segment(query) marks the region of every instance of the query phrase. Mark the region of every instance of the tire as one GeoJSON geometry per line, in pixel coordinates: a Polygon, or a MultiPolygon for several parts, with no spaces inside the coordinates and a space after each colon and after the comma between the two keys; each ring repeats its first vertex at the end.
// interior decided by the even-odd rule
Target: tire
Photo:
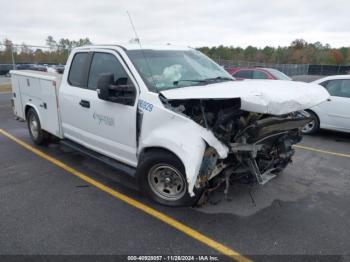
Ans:
{"type": "Polygon", "coordinates": [[[307,111],[312,119],[313,120],[302,128],[301,132],[306,135],[314,134],[318,132],[320,128],[320,123],[319,119],[315,113],[311,111],[307,111]]]}
{"type": "Polygon", "coordinates": [[[196,204],[202,194],[203,189],[194,188],[195,197],[191,197],[188,192],[188,186],[185,173],[185,169],[182,163],[177,156],[165,150],[153,150],[144,154],[141,159],[137,169],[137,179],[140,188],[143,193],[154,201],[162,205],[175,207],[184,206],[191,206],[196,204]]]}
{"type": "Polygon", "coordinates": [[[28,129],[30,134],[31,138],[35,144],[40,145],[44,145],[48,143],[50,139],[50,134],[45,131],[41,129],[41,126],[39,118],[36,112],[32,107],[28,111],[26,116],[28,129]]]}

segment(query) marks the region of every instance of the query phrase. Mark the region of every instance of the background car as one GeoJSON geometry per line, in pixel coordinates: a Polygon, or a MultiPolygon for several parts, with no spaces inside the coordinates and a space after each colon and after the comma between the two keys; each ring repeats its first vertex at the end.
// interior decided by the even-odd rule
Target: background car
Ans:
{"type": "Polygon", "coordinates": [[[16,70],[29,70],[31,69],[33,65],[31,64],[16,64],[16,70]]]}
{"type": "Polygon", "coordinates": [[[266,68],[258,67],[252,68],[232,67],[234,68],[230,68],[226,69],[230,74],[238,80],[249,79],[260,79],[279,80],[292,80],[292,79],[283,73],[275,69],[271,68],[266,68]]]}
{"type": "Polygon", "coordinates": [[[5,76],[9,74],[9,71],[13,69],[13,65],[11,64],[0,64],[0,75],[5,75],[5,76]]]}
{"type": "Polygon", "coordinates": [[[314,120],[307,125],[301,130],[305,134],[311,134],[317,132],[320,128],[338,131],[346,132],[350,132],[350,75],[337,75],[323,78],[312,82],[318,84],[322,86],[329,92],[330,96],[326,101],[312,108],[307,110],[311,115],[314,120]]]}
{"type": "Polygon", "coordinates": [[[56,72],[60,74],[63,74],[65,67],[65,65],[56,65],[55,68],[56,68],[56,72]]]}
{"type": "Polygon", "coordinates": [[[31,64],[30,70],[40,71],[45,72],[47,72],[47,70],[46,66],[38,64],[33,64],[32,66],[31,64]]]}
{"type": "Polygon", "coordinates": [[[46,68],[47,72],[54,73],[63,74],[64,70],[64,65],[46,65],[46,68]]]}

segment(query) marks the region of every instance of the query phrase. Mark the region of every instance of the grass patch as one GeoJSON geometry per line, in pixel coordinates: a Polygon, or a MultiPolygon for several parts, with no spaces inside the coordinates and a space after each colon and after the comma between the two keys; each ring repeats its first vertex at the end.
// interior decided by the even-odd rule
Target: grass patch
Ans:
{"type": "Polygon", "coordinates": [[[11,86],[11,84],[10,83],[6,83],[4,84],[0,84],[0,92],[10,92],[12,91],[11,86]]]}

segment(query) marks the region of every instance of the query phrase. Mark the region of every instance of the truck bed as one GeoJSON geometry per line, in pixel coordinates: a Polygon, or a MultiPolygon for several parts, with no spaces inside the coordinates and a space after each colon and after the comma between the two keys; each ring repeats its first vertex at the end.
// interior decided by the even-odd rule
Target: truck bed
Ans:
{"type": "Polygon", "coordinates": [[[43,130],[44,130],[61,138],[61,128],[59,108],[58,89],[61,82],[62,75],[55,73],[27,70],[10,70],[13,95],[14,114],[18,117],[26,120],[26,112],[29,107],[31,107],[35,109],[39,117],[43,130]]]}
{"type": "Polygon", "coordinates": [[[57,86],[60,86],[60,83],[62,78],[62,74],[55,73],[49,72],[45,72],[33,70],[12,70],[10,71],[11,75],[19,75],[31,77],[40,78],[48,80],[53,80],[53,78],[56,82],[57,86]]]}

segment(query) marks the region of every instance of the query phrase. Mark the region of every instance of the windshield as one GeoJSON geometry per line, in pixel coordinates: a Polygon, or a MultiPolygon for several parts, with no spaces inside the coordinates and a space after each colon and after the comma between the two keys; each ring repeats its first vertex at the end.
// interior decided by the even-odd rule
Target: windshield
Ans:
{"type": "Polygon", "coordinates": [[[292,80],[292,79],[283,73],[275,69],[269,68],[265,70],[269,71],[275,78],[277,78],[279,80],[292,80]]]}
{"type": "Polygon", "coordinates": [[[146,84],[150,91],[159,92],[164,90],[196,85],[206,85],[214,82],[227,81],[232,81],[233,79],[225,70],[200,52],[195,50],[128,50],[126,52],[146,84]]]}

